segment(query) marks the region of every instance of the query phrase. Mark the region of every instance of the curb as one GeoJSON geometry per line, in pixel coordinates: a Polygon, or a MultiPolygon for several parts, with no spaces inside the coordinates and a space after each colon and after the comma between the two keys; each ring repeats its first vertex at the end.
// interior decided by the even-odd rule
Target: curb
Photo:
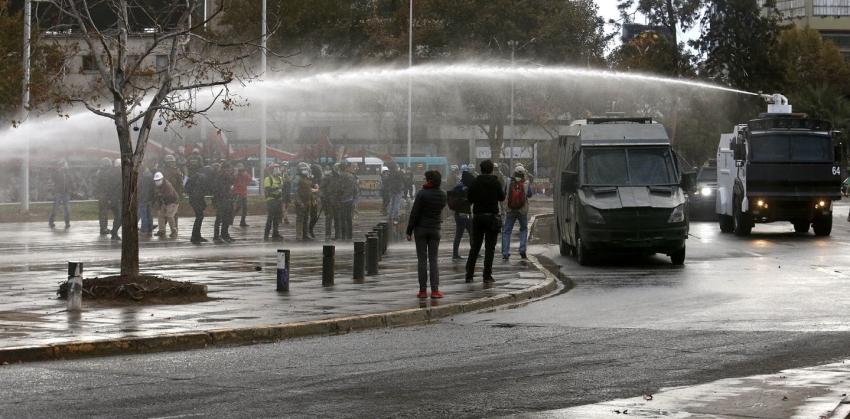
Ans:
{"type": "Polygon", "coordinates": [[[194,332],[147,337],[137,337],[98,341],[68,343],[0,349],[0,364],[79,358],[101,356],[146,353],[204,348],[213,345],[241,345],[265,342],[271,342],[300,337],[341,334],[361,330],[427,324],[442,318],[518,303],[542,297],[557,289],[558,280],[530,254],[527,260],[546,277],[542,282],[526,289],[442,306],[399,310],[385,313],[351,316],[332,319],[237,328],[214,329],[201,332],[194,332]]]}

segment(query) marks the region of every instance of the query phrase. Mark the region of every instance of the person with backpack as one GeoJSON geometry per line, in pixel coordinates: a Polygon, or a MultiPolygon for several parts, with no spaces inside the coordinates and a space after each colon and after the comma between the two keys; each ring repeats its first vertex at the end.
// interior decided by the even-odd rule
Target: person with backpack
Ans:
{"type": "Polygon", "coordinates": [[[439,270],[438,259],[442,213],[447,201],[446,193],[440,189],[442,179],[440,173],[435,170],[429,170],[424,173],[425,181],[421,190],[416,194],[409,218],[406,230],[406,237],[409,242],[415,239],[419,288],[417,298],[427,298],[427,286],[430,281],[432,299],[444,298],[439,288],[439,270]]]}
{"type": "Polygon", "coordinates": [[[503,260],[509,260],[510,254],[510,244],[512,232],[515,223],[519,221],[519,253],[522,260],[527,258],[526,251],[528,231],[528,200],[532,195],[532,190],[526,175],[526,170],[521,164],[515,168],[513,176],[510,180],[507,190],[506,211],[504,226],[502,234],[502,252],[503,260]]]}
{"type": "Polygon", "coordinates": [[[470,220],[471,208],[467,195],[469,187],[475,179],[468,166],[463,165],[461,169],[461,177],[454,187],[448,193],[448,198],[449,208],[454,212],[455,228],[452,258],[455,262],[465,259],[459,254],[459,247],[465,231],[470,234],[471,224],[470,220]]]}

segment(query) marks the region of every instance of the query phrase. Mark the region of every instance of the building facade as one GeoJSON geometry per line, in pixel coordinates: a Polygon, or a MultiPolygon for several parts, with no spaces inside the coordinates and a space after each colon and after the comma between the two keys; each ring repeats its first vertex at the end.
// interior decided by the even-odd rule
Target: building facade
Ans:
{"type": "Polygon", "coordinates": [[[818,31],[824,39],[833,42],[839,49],[846,60],[850,61],[850,0],[776,0],[776,7],[782,18],[783,22],[795,24],[800,27],[809,27],[818,31]]]}

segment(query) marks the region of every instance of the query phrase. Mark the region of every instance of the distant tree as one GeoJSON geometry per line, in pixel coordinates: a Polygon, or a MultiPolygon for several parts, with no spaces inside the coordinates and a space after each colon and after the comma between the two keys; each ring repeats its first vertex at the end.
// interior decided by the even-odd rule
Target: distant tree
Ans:
{"type": "Polygon", "coordinates": [[[621,71],[631,71],[671,76],[687,76],[694,77],[695,73],[692,62],[694,58],[689,52],[684,49],[684,44],[674,44],[672,40],[653,31],[647,31],[637,36],[627,43],[622,45],[613,51],[609,57],[612,68],[621,71]],[[676,61],[670,58],[675,57],[676,61]]]}
{"type": "MultiPolygon", "coordinates": [[[[679,46],[678,32],[690,29],[697,23],[703,6],[708,2],[704,0],[618,0],[618,7],[624,22],[632,22],[634,14],[638,13],[645,17],[650,25],[659,26],[665,29],[669,34],[669,45],[679,46]]],[[[670,63],[675,71],[671,74],[678,74],[686,67],[678,68],[682,62],[682,48],[666,48],[669,57],[666,61],[670,63]]]]}
{"type": "Polygon", "coordinates": [[[823,40],[819,32],[810,28],[800,28],[796,26],[782,31],[779,36],[776,51],[776,56],[783,69],[782,76],[783,91],[794,92],[805,90],[812,91],[813,86],[827,86],[844,94],[850,93],[850,68],[835,45],[830,42],[823,40]]]}
{"type": "MultiPolygon", "coordinates": [[[[48,0],[55,13],[55,21],[62,29],[79,38],[91,56],[96,69],[97,81],[91,89],[74,89],[58,86],[57,96],[63,103],[83,106],[94,114],[110,119],[114,124],[122,163],[122,236],[121,276],[136,277],[139,273],[136,189],[140,166],[143,160],[152,124],[160,118],[169,123],[192,124],[196,116],[202,115],[214,105],[232,107],[234,98],[227,87],[233,80],[253,78],[242,61],[257,50],[252,39],[219,41],[210,38],[203,31],[205,20],[190,18],[197,14],[202,4],[200,0],[139,2],[130,0],[103,0],[91,5],[85,0],[48,0]],[[130,40],[146,28],[156,28],[154,33],[145,36],[144,50],[131,50],[130,40]],[[154,54],[165,54],[168,61],[161,66],[154,66],[154,54]],[[198,93],[202,91],[211,93],[208,100],[198,93]]],[[[218,15],[220,8],[212,12],[209,21],[218,15]]]]}

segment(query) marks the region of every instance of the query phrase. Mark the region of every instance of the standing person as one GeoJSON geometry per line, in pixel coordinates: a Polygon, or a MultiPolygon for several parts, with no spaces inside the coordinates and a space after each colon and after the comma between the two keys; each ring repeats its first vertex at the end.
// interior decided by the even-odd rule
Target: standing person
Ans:
{"type": "Polygon", "coordinates": [[[320,194],[321,190],[320,187],[324,174],[320,165],[314,164],[311,167],[311,180],[313,185],[311,194],[310,207],[309,235],[312,240],[316,238],[314,231],[315,226],[318,222],[320,210],[320,194]]]}
{"type": "Polygon", "coordinates": [[[339,177],[337,209],[335,214],[337,219],[336,223],[339,227],[342,240],[351,240],[353,236],[353,225],[354,205],[358,195],[358,183],[356,178],[352,172],[353,166],[343,162],[339,177]]]}
{"type": "Polygon", "coordinates": [[[204,166],[204,162],[199,149],[195,148],[187,159],[186,162],[186,174],[190,177],[197,172],[201,170],[204,166]]]}
{"type": "Polygon", "coordinates": [[[288,162],[283,162],[281,171],[282,175],[281,199],[283,207],[282,211],[283,217],[283,225],[289,225],[290,223],[288,213],[291,201],[292,191],[292,183],[290,175],[288,162]]]}
{"type": "Polygon", "coordinates": [[[446,193],[441,190],[441,176],[438,171],[430,170],[425,172],[425,182],[422,188],[416,195],[410,214],[406,232],[407,240],[411,241],[414,235],[417,255],[417,266],[419,285],[418,298],[427,298],[427,284],[430,279],[431,299],[443,298],[443,294],[439,291],[439,274],[438,257],[442,212],[447,203],[446,193]]]}
{"type": "Polygon", "coordinates": [[[95,175],[95,193],[98,203],[98,217],[100,228],[100,236],[110,235],[110,230],[108,227],[109,214],[111,211],[110,203],[112,178],[114,174],[113,170],[112,160],[105,156],[101,161],[101,166],[97,171],[95,175]]]}
{"type": "Polygon", "coordinates": [[[530,184],[526,179],[526,171],[523,165],[517,165],[508,187],[506,202],[506,214],[503,232],[502,233],[502,252],[503,260],[509,260],[510,254],[510,244],[512,232],[515,222],[519,221],[519,253],[522,260],[527,258],[526,252],[528,229],[528,200],[532,195],[530,184]]]}
{"type": "Polygon", "coordinates": [[[155,192],[155,186],[154,175],[144,162],[138,180],[138,190],[137,194],[138,206],[138,217],[140,221],[140,225],[139,234],[143,237],[151,237],[153,228],[152,213],[152,204],[154,200],[155,192]]]}
{"type": "Polygon", "coordinates": [[[388,180],[389,174],[389,168],[385,166],[382,166],[381,173],[379,181],[380,192],[382,200],[382,205],[381,209],[382,215],[387,215],[387,211],[390,197],[388,188],[389,184],[388,180]]]}
{"type": "Polygon", "coordinates": [[[248,186],[253,179],[252,175],[246,170],[243,163],[238,163],[236,167],[237,171],[234,181],[235,206],[235,210],[234,214],[239,214],[241,211],[241,218],[239,226],[243,228],[249,227],[246,221],[248,203],[247,205],[248,186]]]}
{"type": "Polygon", "coordinates": [[[331,171],[323,176],[319,189],[319,193],[321,198],[321,206],[325,216],[325,241],[336,240],[342,239],[339,221],[337,217],[340,180],[340,171],[341,163],[336,163],[331,171]]]}
{"type": "Polygon", "coordinates": [[[265,198],[266,198],[267,218],[265,225],[263,240],[268,240],[271,232],[271,238],[276,241],[283,240],[279,232],[279,227],[281,220],[283,188],[283,181],[280,168],[277,164],[270,165],[263,182],[265,198]]]}
{"type": "Polygon", "coordinates": [[[49,227],[54,229],[54,225],[55,214],[59,205],[63,205],[65,227],[67,230],[70,226],[70,221],[69,204],[72,187],[72,181],[71,176],[68,170],[68,162],[63,160],[58,163],[57,168],[51,175],[54,198],[53,206],[49,216],[49,227]]]}
{"type": "Polygon", "coordinates": [[[219,171],[216,180],[214,192],[214,199],[216,207],[216,216],[214,224],[214,236],[213,240],[216,244],[225,242],[229,243],[234,242],[229,233],[229,229],[233,219],[233,196],[234,174],[233,169],[228,161],[226,161],[220,164],[219,171]]]}
{"type": "Polygon", "coordinates": [[[111,239],[116,241],[121,239],[117,232],[122,228],[123,207],[122,209],[123,191],[123,183],[122,164],[120,158],[116,158],[113,163],[112,175],[110,179],[110,184],[109,188],[110,192],[110,205],[113,215],[113,226],[111,230],[111,239]]]}
{"type": "Polygon", "coordinates": [[[499,211],[499,205],[505,198],[505,192],[498,177],[493,175],[494,165],[491,160],[485,160],[480,163],[481,174],[471,184],[468,191],[468,199],[472,207],[473,218],[472,222],[471,245],[466,267],[466,283],[473,281],[476,262],[483,243],[485,247],[483,274],[484,283],[496,282],[492,276],[492,265],[501,222],[499,211]]]}
{"type": "MultiPolygon", "coordinates": [[[[179,167],[175,156],[171,154],[164,156],[164,167],[162,171],[165,179],[169,181],[176,192],[178,197],[178,204],[180,198],[182,198],[184,194],[185,173],[179,167]]],[[[173,218],[176,226],[179,222],[178,217],[176,214],[173,218]]]]}
{"type": "Polygon", "coordinates": [[[195,216],[191,239],[191,243],[195,244],[199,244],[209,241],[201,236],[201,230],[206,204],[205,198],[208,188],[208,184],[209,174],[212,169],[208,166],[193,171],[187,180],[186,191],[189,196],[189,201],[195,216]]]}
{"type": "Polygon", "coordinates": [[[402,195],[406,182],[403,174],[395,163],[391,162],[389,165],[389,173],[386,179],[385,188],[387,189],[388,199],[388,207],[387,211],[389,224],[397,225],[399,221],[398,219],[402,195]]]}
{"type": "Polygon", "coordinates": [[[170,237],[175,239],[178,235],[178,229],[175,220],[175,215],[178,209],[178,195],[176,190],[160,171],[153,175],[153,179],[155,186],[155,191],[153,203],[158,212],[159,224],[159,230],[156,236],[165,237],[166,226],[170,226],[170,237]]]}
{"type": "Polygon", "coordinates": [[[459,254],[459,248],[465,231],[471,235],[471,222],[470,218],[471,208],[468,198],[468,190],[475,179],[467,166],[463,165],[461,169],[461,178],[450,193],[451,195],[449,203],[454,213],[455,227],[455,233],[453,245],[453,254],[452,259],[457,261],[465,259],[459,254]]]}
{"type": "Polygon", "coordinates": [[[312,202],[314,190],[312,181],[310,178],[310,166],[303,162],[298,164],[298,172],[296,176],[296,189],[294,198],[294,202],[296,209],[296,240],[309,241],[309,227],[310,207],[312,202]]]}

